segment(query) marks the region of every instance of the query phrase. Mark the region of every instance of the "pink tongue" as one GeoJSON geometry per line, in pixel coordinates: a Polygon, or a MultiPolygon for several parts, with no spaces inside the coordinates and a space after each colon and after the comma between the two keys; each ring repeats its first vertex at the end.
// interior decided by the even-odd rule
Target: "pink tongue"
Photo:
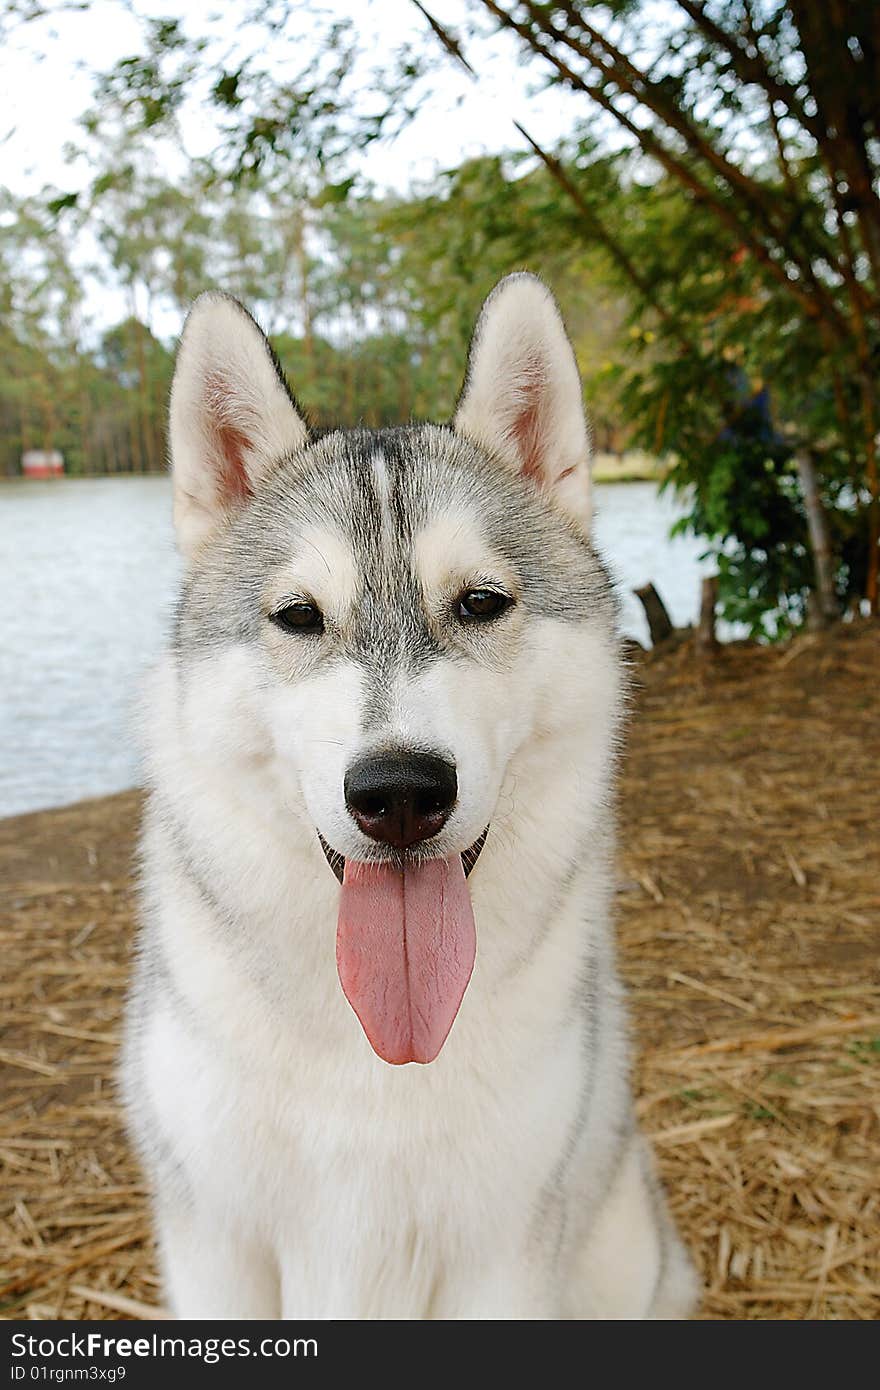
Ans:
{"type": "Polygon", "coordinates": [[[461,858],[457,853],[446,860],[435,859],[404,870],[346,860],[337,929],[337,965],[343,991],[355,1011],[375,1052],[389,1063],[430,1062],[439,1054],[454,1020],[472,972],[476,949],[474,919],[461,858]]]}

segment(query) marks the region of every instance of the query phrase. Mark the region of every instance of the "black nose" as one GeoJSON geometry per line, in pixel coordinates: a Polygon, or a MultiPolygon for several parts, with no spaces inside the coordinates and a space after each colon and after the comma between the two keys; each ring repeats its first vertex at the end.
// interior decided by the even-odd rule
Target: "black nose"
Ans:
{"type": "Polygon", "coordinates": [[[419,752],[395,752],[365,757],[348,769],[344,783],[345,799],[350,812],[362,831],[373,839],[402,849],[436,835],[449,817],[457,796],[457,779],[454,765],[440,757],[419,752]]]}

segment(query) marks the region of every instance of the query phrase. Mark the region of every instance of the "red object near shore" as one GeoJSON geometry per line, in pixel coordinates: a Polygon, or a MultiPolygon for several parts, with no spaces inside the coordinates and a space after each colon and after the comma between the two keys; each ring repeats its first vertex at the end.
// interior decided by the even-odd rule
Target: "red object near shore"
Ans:
{"type": "Polygon", "coordinates": [[[64,475],[64,458],[59,450],[26,450],[22,456],[22,475],[28,478],[44,478],[64,475]]]}

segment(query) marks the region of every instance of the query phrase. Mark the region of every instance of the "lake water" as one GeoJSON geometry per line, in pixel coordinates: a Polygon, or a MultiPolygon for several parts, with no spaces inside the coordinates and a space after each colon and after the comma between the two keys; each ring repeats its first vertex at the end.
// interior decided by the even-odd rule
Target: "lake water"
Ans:
{"type": "MultiPolygon", "coordinates": [[[[172,540],[170,483],[164,477],[16,481],[0,486],[0,591],[4,599],[0,656],[0,816],[60,804],[123,789],[138,781],[138,763],[131,736],[131,708],[140,674],[158,652],[169,617],[179,567],[172,540]]],[[[618,582],[623,602],[622,631],[648,644],[646,622],[632,588],[653,579],[677,626],[694,621],[698,608],[701,540],[667,537],[681,507],[669,496],[659,497],[653,483],[598,485],[596,536],[618,582]]]]}

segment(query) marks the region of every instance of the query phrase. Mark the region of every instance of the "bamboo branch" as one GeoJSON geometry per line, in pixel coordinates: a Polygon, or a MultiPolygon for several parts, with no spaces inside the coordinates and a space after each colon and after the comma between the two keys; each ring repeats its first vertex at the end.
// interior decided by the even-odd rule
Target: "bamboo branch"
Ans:
{"type": "Polygon", "coordinates": [[[846,341],[849,332],[835,304],[824,294],[814,297],[801,280],[791,278],[782,264],[776,260],[767,246],[755,233],[750,223],[741,219],[709,186],[704,183],[649,130],[638,126],[616,107],[602,85],[590,83],[571,69],[561,58],[545,45],[534,31],[509,15],[493,0],[482,0],[482,4],[498,20],[501,27],[513,30],[538,54],[550,63],[569,86],[588,95],[633,136],[641,147],[658,161],[666,171],[698,199],[712,209],[717,217],[733,234],[740,243],[747,247],[786,291],[797,299],[805,313],[813,320],[824,318],[839,341],[846,341]]]}
{"type": "MultiPolygon", "coordinates": [[[[538,7],[529,0],[522,0],[524,7],[540,31],[549,33],[595,67],[609,80],[632,96],[681,137],[693,155],[706,164],[727,184],[733,194],[742,198],[778,247],[797,267],[802,279],[809,283],[818,296],[825,297],[825,291],[814,275],[812,263],[813,259],[824,259],[831,268],[836,268],[834,259],[827,247],[816,242],[806,255],[799,255],[792,243],[788,226],[778,224],[766,199],[766,189],[729,160],[704,137],[662,83],[652,81],[614,44],[579,15],[572,4],[561,4],[560,8],[589,38],[594,48],[589,47],[542,15],[538,7]],[[593,48],[598,49],[605,61],[601,62],[593,48]]],[[[802,201],[792,187],[794,206],[802,201]]]]}
{"type": "MultiPolygon", "coordinates": [[[[513,124],[580,213],[595,239],[602,246],[660,318],[669,325],[685,351],[690,354],[697,350],[678,319],[662,304],[649,284],[641,274],[565,171],[560,161],[543,148],[517,120],[513,124]]],[[[467,59],[457,39],[417,0],[412,0],[446,50],[467,72],[474,81],[478,82],[478,74],[467,59]]]]}
{"type": "Polygon", "coordinates": [[[868,152],[868,135],[861,107],[852,95],[860,84],[869,88],[880,80],[878,72],[862,72],[853,58],[848,41],[858,20],[833,5],[816,6],[811,0],[790,0],[789,6],[796,25],[817,111],[816,119],[822,133],[815,137],[818,145],[827,149],[836,179],[838,168],[843,174],[858,218],[862,240],[876,281],[880,281],[880,197],[875,189],[875,170],[868,152]]]}
{"type": "Polygon", "coordinates": [[[781,102],[818,143],[823,133],[820,122],[809,114],[792,86],[771,72],[757,44],[749,51],[743,48],[732,34],[722,28],[707,13],[704,5],[693,0],[676,0],[679,6],[713,43],[728,54],[735,72],[742,82],[760,86],[773,100],[781,102]]]}
{"type": "Polygon", "coordinates": [[[668,310],[656,296],[652,288],[640,273],[618,243],[583,197],[564,169],[560,161],[548,153],[538,144],[519,122],[514,121],[514,125],[573,203],[591,228],[593,235],[627,276],[645,300],[655,311],[661,319],[669,325],[683,348],[689,354],[699,351],[696,344],[688,337],[679,319],[668,310]]]}

